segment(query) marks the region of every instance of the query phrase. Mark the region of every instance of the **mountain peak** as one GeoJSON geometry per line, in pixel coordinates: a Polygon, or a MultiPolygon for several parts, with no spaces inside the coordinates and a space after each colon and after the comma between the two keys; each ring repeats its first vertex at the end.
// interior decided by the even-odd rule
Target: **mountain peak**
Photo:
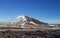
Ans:
{"type": "Polygon", "coordinates": [[[25,17],[25,15],[20,15],[22,16],[16,16],[19,17],[25,17]]]}
{"type": "Polygon", "coordinates": [[[20,18],[26,20],[25,16],[26,17],[27,16],[21,15],[23,16],[18,16],[15,18],[20,18]]]}

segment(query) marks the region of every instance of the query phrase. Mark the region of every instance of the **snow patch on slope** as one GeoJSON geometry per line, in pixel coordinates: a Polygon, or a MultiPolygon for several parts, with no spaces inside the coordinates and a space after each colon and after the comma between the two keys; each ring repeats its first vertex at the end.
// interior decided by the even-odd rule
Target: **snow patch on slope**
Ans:
{"type": "Polygon", "coordinates": [[[36,25],[37,24],[32,21],[29,22],[36,25]]]}

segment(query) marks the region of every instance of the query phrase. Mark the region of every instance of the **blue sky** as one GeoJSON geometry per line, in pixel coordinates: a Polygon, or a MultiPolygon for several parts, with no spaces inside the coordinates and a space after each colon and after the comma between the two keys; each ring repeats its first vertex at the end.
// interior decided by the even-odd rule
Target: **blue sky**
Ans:
{"type": "Polygon", "coordinates": [[[6,21],[11,19],[15,17],[20,15],[24,15],[32,17],[44,22],[53,23],[55,23],[60,24],[60,0],[0,0],[0,21],[6,21]]]}

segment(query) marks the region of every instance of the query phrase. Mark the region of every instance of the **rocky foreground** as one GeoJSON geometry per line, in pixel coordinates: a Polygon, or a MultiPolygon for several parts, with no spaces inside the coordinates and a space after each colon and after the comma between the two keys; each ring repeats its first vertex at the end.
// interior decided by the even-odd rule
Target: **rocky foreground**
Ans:
{"type": "Polygon", "coordinates": [[[56,36],[54,35],[58,36],[57,35],[59,36],[55,38],[60,38],[59,35],[60,37],[60,30],[52,30],[42,31],[36,30],[38,31],[14,31],[9,30],[5,31],[0,31],[0,38],[52,38],[56,36]]]}

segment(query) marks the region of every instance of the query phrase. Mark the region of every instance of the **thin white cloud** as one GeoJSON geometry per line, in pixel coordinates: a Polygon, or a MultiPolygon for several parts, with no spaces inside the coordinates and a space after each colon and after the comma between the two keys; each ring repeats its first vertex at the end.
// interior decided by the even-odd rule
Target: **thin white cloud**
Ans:
{"type": "Polygon", "coordinates": [[[49,19],[51,20],[47,20],[43,21],[51,24],[60,24],[60,19],[49,19]]]}

